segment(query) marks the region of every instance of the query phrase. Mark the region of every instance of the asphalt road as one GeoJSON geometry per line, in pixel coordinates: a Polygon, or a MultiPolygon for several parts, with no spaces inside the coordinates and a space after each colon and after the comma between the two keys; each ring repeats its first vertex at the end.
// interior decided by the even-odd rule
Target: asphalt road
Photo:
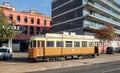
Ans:
{"type": "Polygon", "coordinates": [[[42,71],[28,72],[31,73],[120,73],[120,61],[116,61],[118,62],[111,62],[107,63],[97,64],[85,66],[74,67],[61,69],[50,70],[42,71]]]}

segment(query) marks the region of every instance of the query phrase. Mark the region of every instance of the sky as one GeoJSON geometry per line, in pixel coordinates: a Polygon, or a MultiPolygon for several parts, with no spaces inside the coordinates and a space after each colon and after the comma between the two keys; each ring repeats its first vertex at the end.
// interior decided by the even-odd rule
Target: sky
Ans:
{"type": "Polygon", "coordinates": [[[114,0],[117,2],[120,4],[120,0],[114,0]]]}
{"type": "Polygon", "coordinates": [[[29,11],[31,9],[37,10],[39,12],[49,17],[51,17],[51,4],[52,0],[0,0],[0,4],[4,4],[2,3],[5,2],[11,3],[9,4],[15,7],[17,11],[29,11]]]}
{"type": "MultiPolygon", "coordinates": [[[[39,12],[49,17],[51,17],[51,4],[52,0],[0,0],[0,4],[4,3],[2,2],[6,2],[11,3],[9,4],[15,7],[17,11],[29,11],[31,9],[37,10],[39,12]]],[[[120,0],[115,0],[119,3],[120,3],[120,0]]]]}

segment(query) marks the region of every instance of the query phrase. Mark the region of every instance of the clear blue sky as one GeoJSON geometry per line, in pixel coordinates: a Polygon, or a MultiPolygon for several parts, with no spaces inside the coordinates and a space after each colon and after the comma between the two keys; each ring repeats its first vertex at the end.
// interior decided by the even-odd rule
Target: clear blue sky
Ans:
{"type": "MultiPolygon", "coordinates": [[[[2,4],[4,2],[8,2],[13,6],[15,7],[17,11],[29,11],[31,9],[39,10],[37,11],[47,16],[51,17],[51,4],[52,0],[0,0],[0,4],[2,4]]],[[[115,0],[119,3],[120,3],[120,0],[115,0]]]]}
{"type": "Polygon", "coordinates": [[[15,7],[17,11],[29,11],[30,9],[34,9],[43,14],[47,16],[51,17],[51,4],[52,0],[0,0],[0,4],[2,4],[4,2],[9,2],[10,4],[11,5],[15,7]]]}

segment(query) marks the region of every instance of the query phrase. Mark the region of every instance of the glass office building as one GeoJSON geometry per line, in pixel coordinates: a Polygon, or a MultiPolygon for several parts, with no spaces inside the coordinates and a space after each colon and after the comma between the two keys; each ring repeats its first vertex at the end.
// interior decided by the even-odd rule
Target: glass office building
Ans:
{"type": "Polygon", "coordinates": [[[52,3],[52,27],[51,32],[56,32],[65,31],[76,32],[78,34],[89,34],[89,35],[93,34],[93,29],[98,29],[105,26],[103,25],[106,24],[111,24],[115,25],[115,27],[116,33],[120,34],[120,5],[116,2],[114,1],[116,0],[53,0],[52,3]]]}

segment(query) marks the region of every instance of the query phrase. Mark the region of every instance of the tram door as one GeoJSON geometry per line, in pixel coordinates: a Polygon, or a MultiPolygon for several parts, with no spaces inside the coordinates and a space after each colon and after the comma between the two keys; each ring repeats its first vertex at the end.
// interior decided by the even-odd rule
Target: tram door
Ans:
{"type": "Polygon", "coordinates": [[[41,56],[43,56],[44,58],[45,54],[45,41],[43,40],[41,40],[41,56]]]}

